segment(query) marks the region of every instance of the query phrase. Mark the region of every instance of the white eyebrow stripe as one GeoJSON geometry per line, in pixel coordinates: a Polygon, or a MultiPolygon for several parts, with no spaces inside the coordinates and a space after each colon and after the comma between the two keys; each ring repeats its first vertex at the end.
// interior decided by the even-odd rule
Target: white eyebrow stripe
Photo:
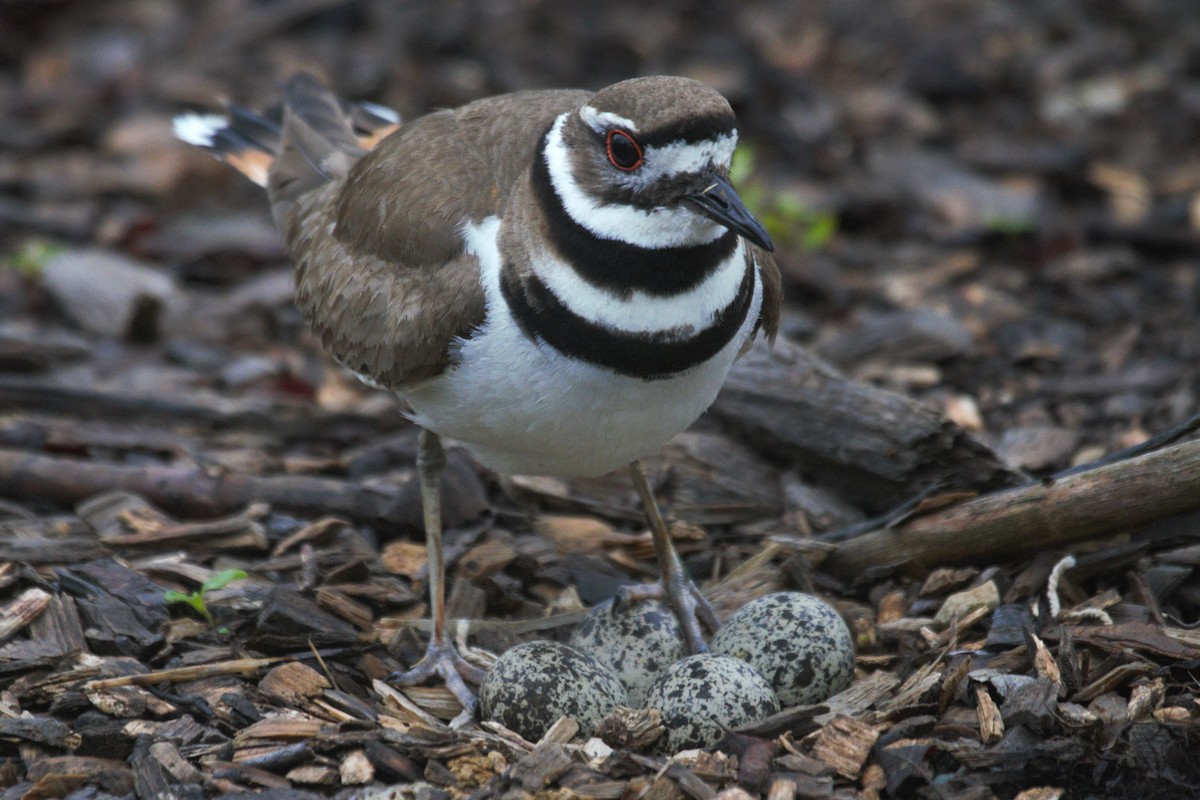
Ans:
{"type": "Polygon", "coordinates": [[[594,132],[601,133],[613,128],[621,128],[629,132],[636,133],[638,129],[635,123],[628,119],[612,112],[602,112],[589,105],[583,105],[579,111],[579,116],[594,132]]]}

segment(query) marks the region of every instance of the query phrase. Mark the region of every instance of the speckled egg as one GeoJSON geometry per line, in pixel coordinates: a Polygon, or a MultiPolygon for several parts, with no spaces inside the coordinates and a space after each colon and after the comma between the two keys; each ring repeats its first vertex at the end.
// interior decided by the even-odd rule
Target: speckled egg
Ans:
{"type": "Polygon", "coordinates": [[[740,658],[756,668],[767,680],[784,706],[819,703],[848,685],[853,675],[854,647],[850,630],[835,609],[818,598],[799,592],[781,592],[764,596],[742,607],[714,635],[710,647],[711,652],[740,658]]]}
{"type": "Polygon", "coordinates": [[[660,753],[675,753],[685,749],[706,747],[716,744],[724,736],[724,730],[760,720],[780,710],[779,702],[764,678],[745,662],[728,656],[709,654],[698,654],[676,661],[651,688],[647,700],[647,706],[661,711],[666,735],[659,740],[657,748],[660,753]]]}
{"type": "Polygon", "coordinates": [[[583,735],[590,736],[599,722],[617,705],[629,705],[626,693],[619,679],[606,667],[590,655],[567,645],[550,641],[534,641],[518,645],[504,652],[486,675],[481,685],[479,697],[483,718],[499,722],[528,740],[536,742],[559,717],[568,716],[578,722],[583,735]]]}
{"type": "Polygon", "coordinates": [[[654,600],[636,602],[615,611],[611,600],[594,607],[576,628],[570,640],[571,645],[591,655],[614,672],[625,687],[631,706],[642,707],[650,687],[669,666],[687,654],[683,633],[677,618],[667,606],[654,600]]]}

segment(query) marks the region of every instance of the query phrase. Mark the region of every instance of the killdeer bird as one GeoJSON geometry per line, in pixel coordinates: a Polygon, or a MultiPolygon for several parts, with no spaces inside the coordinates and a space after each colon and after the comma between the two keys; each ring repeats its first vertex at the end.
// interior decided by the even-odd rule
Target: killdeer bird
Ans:
{"type": "Polygon", "coordinates": [[[382,106],[342,103],[312,77],[301,73],[284,84],[282,122],[232,107],[227,117],[188,115],[175,120],[179,138],[200,145],[266,188],[274,217],[295,266],[296,302],[332,355],[370,384],[396,391],[420,433],[418,468],[428,549],[433,631],[425,656],[413,669],[390,676],[395,683],[414,685],[438,674],[469,710],[475,698],[463,680],[478,683],[483,673],[460,657],[445,634],[440,499],[443,435],[464,443],[484,465],[504,473],[592,476],[628,466],[646,513],[662,575],[657,583],[629,589],[625,599],[663,597],[677,610],[692,652],[706,650],[699,622],[715,631],[717,618],[676,555],[640,461],[693,422],[711,405],[733,362],[759,333],[773,339],[779,320],[780,280],[768,234],[741,202],[728,179],[738,131],[734,114],[724,97],[700,82],[678,77],[647,77],[624,81],[595,92],[562,90],[517,92],[433,113],[406,124],[382,106]]]}

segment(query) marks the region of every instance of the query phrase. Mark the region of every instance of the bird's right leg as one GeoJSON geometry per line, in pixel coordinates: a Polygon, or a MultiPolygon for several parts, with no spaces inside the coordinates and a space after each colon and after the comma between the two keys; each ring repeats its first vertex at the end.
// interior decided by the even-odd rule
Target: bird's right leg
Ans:
{"type": "Polygon", "coordinates": [[[419,440],[417,462],[428,554],[427,570],[432,613],[433,629],[424,657],[409,670],[393,672],[387,681],[400,685],[417,685],[436,675],[440,675],[448,688],[468,712],[473,713],[477,703],[475,695],[467,686],[465,680],[477,684],[482,682],[485,671],[465,660],[445,635],[445,570],[442,544],[441,477],[447,460],[438,435],[422,428],[419,440]]]}

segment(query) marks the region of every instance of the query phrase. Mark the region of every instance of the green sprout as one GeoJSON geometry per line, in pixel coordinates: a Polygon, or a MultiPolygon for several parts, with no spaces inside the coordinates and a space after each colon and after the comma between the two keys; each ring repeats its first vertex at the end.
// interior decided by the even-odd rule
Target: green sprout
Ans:
{"type": "Polygon", "coordinates": [[[27,240],[19,247],[0,260],[0,266],[9,269],[13,269],[31,279],[39,278],[47,262],[62,251],[63,247],[59,244],[36,238],[27,240]]]}
{"type": "Polygon", "coordinates": [[[164,592],[163,598],[166,603],[187,603],[210,624],[214,624],[213,618],[205,603],[204,597],[207,592],[221,589],[232,581],[247,578],[247,573],[242,569],[227,569],[215,574],[205,581],[198,590],[188,594],[182,592],[171,590],[164,592]]]}
{"type": "Polygon", "coordinates": [[[744,203],[763,225],[777,246],[783,248],[798,246],[807,250],[818,250],[827,246],[837,232],[837,217],[833,212],[813,210],[797,193],[773,188],[754,176],[756,155],[751,146],[743,144],[735,152],[731,168],[731,179],[744,203]]]}
{"type": "Polygon", "coordinates": [[[1031,233],[1035,223],[1032,218],[1026,216],[995,214],[984,219],[984,226],[987,231],[1011,238],[1022,236],[1031,233]]]}

